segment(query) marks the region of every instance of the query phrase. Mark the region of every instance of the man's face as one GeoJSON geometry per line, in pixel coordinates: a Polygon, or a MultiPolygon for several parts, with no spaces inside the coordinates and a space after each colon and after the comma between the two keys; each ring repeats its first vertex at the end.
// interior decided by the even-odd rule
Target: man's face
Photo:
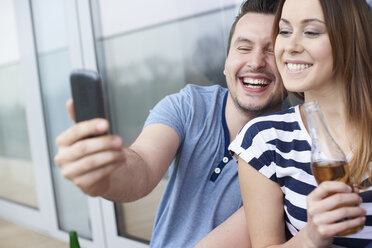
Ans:
{"type": "Polygon", "coordinates": [[[247,13],[236,23],[235,31],[232,37],[228,56],[225,62],[225,68],[224,72],[230,93],[235,105],[242,111],[253,114],[261,114],[280,109],[282,101],[281,96],[281,79],[275,64],[273,51],[271,41],[271,31],[274,19],[274,15],[251,13],[247,13]]]}

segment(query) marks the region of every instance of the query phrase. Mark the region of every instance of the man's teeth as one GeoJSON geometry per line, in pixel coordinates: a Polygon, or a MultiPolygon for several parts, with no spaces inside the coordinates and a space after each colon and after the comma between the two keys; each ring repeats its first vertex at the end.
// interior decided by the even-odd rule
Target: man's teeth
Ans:
{"type": "Polygon", "coordinates": [[[289,63],[288,62],[287,67],[289,70],[290,71],[294,72],[306,69],[310,67],[312,65],[310,64],[295,64],[289,63]]]}
{"type": "Polygon", "coordinates": [[[244,78],[243,81],[244,85],[250,88],[260,88],[265,86],[269,84],[268,83],[266,80],[258,79],[244,78]]]}

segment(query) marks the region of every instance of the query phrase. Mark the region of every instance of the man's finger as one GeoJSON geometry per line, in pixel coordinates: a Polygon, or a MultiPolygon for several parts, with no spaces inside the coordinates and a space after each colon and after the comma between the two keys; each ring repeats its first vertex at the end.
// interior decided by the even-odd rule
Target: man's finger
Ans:
{"type": "Polygon", "coordinates": [[[65,131],[57,137],[56,142],[57,147],[60,147],[69,146],[73,144],[79,140],[89,137],[99,135],[105,133],[109,130],[109,123],[106,119],[98,118],[94,119],[80,122],[74,125],[65,131]]]}
{"type": "Polygon", "coordinates": [[[66,108],[68,112],[70,119],[74,121],[74,122],[76,121],[75,116],[74,108],[73,104],[73,100],[71,98],[67,100],[66,104],[66,108]]]}

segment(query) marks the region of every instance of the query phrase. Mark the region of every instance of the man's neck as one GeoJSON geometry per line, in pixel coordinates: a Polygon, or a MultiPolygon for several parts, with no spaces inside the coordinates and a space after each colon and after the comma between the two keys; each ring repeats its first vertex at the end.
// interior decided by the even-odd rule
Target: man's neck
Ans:
{"type": "MultiPolygon", "coordinates": [[[[229,132],[230,142],[234,140],[238,133],[245,124],[252,119],[258,116],[254,114],[250,114],[238,108],[234,103],[229,93],[227,94],[229,94],[227,98],[225,110],[225,114],[226,122],[229,132]]],[[[271,113],[272,112],[276,112],[279,111],[281,106],[276,109],[272,109],[271,113]]],[[[264,114],[268,114],[269,112],[267,113],[261,113],[264,114]]]]}
{"type": "Polygon", "coordinates": [[[233,141],[240,130],[245,124],[253,118],[236,107],[229,93],[227,94],[229,94],[227,98],[225,110],[226,123],[229,131],[230,142],[232,142],[233,141]]]}

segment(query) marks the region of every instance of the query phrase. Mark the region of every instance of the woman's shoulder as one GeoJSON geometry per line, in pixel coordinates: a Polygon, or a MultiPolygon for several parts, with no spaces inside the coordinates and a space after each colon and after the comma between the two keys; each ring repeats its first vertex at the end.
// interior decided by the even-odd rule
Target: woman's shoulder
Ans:
{"type": "Polygon", "coordinates": [[[301,124],[299,122],[300,116],[298,106],[294,106],[284,110],[274,113],[258,117],[253,119],[244,126],[230,146],[229,149],[238,155],[248,149],[261,152],[265,151],[268,145],[280,142],[289,142],[298,139],[302,134],[301,124]]]}
{"type": "Polygon", "coordinates": [[[298,129],[298,112],[298,106],[294,106],[284,110],[277,112],[257,117],[248,122],[247,125],[246,129],[250,128],[259,129],[259,130],[272,128],[277,129],[281,129],[287,131],[289,131],[293,129],[298,129]]]}

